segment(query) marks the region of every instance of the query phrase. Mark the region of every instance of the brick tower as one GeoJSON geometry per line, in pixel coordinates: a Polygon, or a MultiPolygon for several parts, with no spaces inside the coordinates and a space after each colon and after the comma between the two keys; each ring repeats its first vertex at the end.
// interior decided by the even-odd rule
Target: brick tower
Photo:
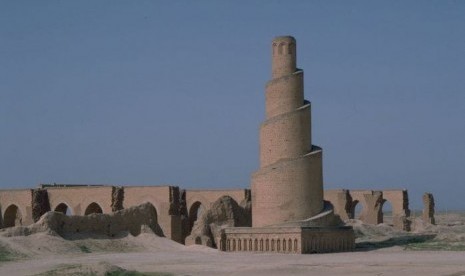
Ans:
{"type": "Polygon", "coordinates": [[[252,193],[253,227],[258,227],[292,221],[303,220],[318,214],[323,210],[322,149],[312,145],[311,132],[311,104],[304,99],[303,79],[303,70],[296,69],[296,42],[293,37],[285,36],[275,38],[272,43],[272,79],[266,84],[266,119],[262,124],[260,130],[260,168],[252,177],[252,193]]]}
{"type": "Polygon", "coordinates": [[[322,148],[312,145],[311,132],[311,103],[304,100],[303,85],[303,71],[296,68],[296,40],[289,36],[281,36],[272,40],[272,79],[266,84],[266,118],[260,128],[260,168],[252,176],[251,182],[252,198],[252,227],[236,227],[224,228],[216,243],[223,251],[249,251],[287,253],[315,253],[349,251],[353,250],[355,245],[353,228],[344,226],[342,220],[335,214],[331,203],[323,201],[322,154],[322,148]]]}

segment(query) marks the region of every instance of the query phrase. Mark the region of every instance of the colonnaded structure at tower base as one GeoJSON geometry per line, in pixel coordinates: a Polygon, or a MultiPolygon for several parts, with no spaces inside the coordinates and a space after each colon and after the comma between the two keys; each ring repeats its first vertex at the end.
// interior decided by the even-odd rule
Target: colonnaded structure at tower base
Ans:
{"type": "MultiPolygon", "coordinates": [[[[392,205],[392,225],[399,230],[410,230],[410,214],[407,191],[402,189],[378,191],[372,190],[323,190],[322,149],[312,144],[311,125],[311,104],[303,98],[303,70],[296,68],[296,41],[292,36],[276,37],[272,43],[272,78],[266,86],[266,118],[260,128],[260,167],[252,176],[250,189],[212,190],[183,190],[176,186],[133,186],[42,184],[35,189],[0,190],[0,228],[28,225],[38,221],[45,213],[52,211],[78,216],[100,213],[107,214],[145,203],[150,203],[154,222],[158,224],[159,234],[178,242],[189,244],[193,243],[215,246],[224,251],[244,251],[290,253],[315,253],[349,251],[355,249],[353,228],[344,225],[343,220],[357,218],[368,224],[384,223],[383,207],[387,201],[392,205]],[[216,230],[199,224],[204,214],[219,206],[225,209],[225,204],[229,204],[229,212],[240,210],[241,215],[252,219],[243,219],[240,223],[242,227],[225,227],[234,225],[231,214],[217,213],[208,218],[230,220],[216,230]],[[362,210],[358,218],[355,209],[361,204],[362,210]],[[211,231],[217,231],[212,237],[211,231]]],[[[434,200],[431,194],[425,194],[423,220],[434,224],[434,200]]]]}

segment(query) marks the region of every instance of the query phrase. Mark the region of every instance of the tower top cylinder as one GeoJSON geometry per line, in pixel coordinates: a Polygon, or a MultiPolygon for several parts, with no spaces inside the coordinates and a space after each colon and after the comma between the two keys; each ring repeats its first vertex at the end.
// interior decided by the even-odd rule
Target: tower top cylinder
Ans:
{"type": "Polygon", "coordinates": [[[296,70],[296,41],[294,37],[290,36],[280,36],[273,39],[272,44],[272,79],[277,78],[294,73],[296,70]]]}

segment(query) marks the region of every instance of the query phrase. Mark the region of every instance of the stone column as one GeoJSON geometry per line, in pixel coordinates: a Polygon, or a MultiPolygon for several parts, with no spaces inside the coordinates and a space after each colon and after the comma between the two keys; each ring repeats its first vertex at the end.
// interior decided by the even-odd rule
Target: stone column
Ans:
{"type": "Polygon", "coordinates": [[[37,222],[40,218],[42,215],[51,210],[47,191],[48,190],[39,188],[37,189],[32,189],[31,192],[31,196],[32,200],[31,204],[32,208],[32,212],[33,222],[37,222]]]}
{"type": "Polygon", "coordinates": [[[424,207],[422,217],[423,221],[427,223],[434,224],[435,224],[435,220],[434,216],[435,210],[435,204],[433,195],[430,193],[425,193],[423,196],[423,201],[424,207]]]}
{"type": "Polygon", "coordinates": [[[383,222],[382,206],[384,201],[382,191],[372,191],[363,195],[364,199],[365,207],[362,211],[360,218],[363,222],[367,224],[371,224],[375,225],[383,222]]]}

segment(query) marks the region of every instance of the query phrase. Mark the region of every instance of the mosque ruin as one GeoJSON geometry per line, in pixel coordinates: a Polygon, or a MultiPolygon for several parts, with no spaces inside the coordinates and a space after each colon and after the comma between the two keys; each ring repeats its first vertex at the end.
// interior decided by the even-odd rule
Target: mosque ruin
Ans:
{"type": "MultiPolygon", "coordinates": [[[[242,251],[288,253],[315,253],[352,251],[355,246],[354,232],[350,226],[345,226],[343,221],[356,218],[355,206],[363,206],[359,219],[366,223],[377,224],[384,222],[383,207],[387,201],[392,204],[392,224],[396,229],[410,231],[408,194],[406,190],[323,190],[322,158],[323,150],[312,144],[311,119],[311,103],[304,99],[303,70],[296,67],[296,39],[287,35],[272,40],[272,79],[267,83],[265,92],[266,118],[260,127],[260,168],[251,176],[251,189],[211,190],[183,190],[176,186],[126,186],[43,184],[35,189],[0,190],[0,227],[24,226],[37,222],[46,212],[53,211],[73,216],[83,216],[97,213],[110,214],[142,204],[150,211],[152,227],[157,229],[157,234],[184,244],[203,244],[224,251],[242,251]]],[[[428,194],[424,198],[425,205],[424,220],[434,224],[434,201],[432,195],[428,194]]]]}

